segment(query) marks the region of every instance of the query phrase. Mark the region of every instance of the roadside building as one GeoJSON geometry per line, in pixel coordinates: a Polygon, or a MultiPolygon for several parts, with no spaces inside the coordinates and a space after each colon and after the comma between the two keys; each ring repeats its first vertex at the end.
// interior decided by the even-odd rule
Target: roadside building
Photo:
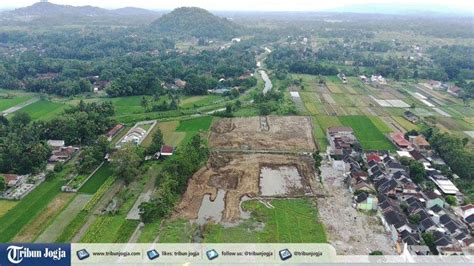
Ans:
{"type": "Polygon", "coordinates": [[[122,131],[125,127],[123,124],[118,124],[116,125],[106,133],[106,136],[109,141],[111,141],[118,133],[122,131]]]}

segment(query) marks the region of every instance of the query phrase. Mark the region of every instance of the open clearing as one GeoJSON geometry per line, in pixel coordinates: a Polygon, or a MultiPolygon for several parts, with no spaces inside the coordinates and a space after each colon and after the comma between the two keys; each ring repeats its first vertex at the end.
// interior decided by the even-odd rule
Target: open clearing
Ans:
{"type": "Polygon", "coordinates": [[[266,117],[236,118],[224,118],[214,123],[211,129],[209,144],[211,149],[246,150],[260,150],[287,151],[291,152],[296,151],[311,151],[315,150],[315,145],[312,133],[312,123],[311,118],[298,116],[287,116],[283,117],[277,116],[270,116],[266,117]]]}
{"type": "Polygon", "coordinates": [[[70,193],[61,193],[54,198],[37,216],[35,216],[33,220],[25,226],[23,228],[12,240],[14,242],[20,242],[18,243],[27,242],[32,242],[49,224],[67,205],[74,196],[74,194],[70,193]]]}
{"type": "Polygon", "coordinates": [[[56,241],[56,240],[64,230],[73,220],[79,213],[87,203],[92,197],[92,195],[82,194],[78,194],[69,204],[54,220],[38,237],[34,242],[41,243],[50,243],[56,241]]]}
{"type": "Polygon", "coordinates": [[[318,207],[320,215],[320,220],[324,223],[329,243],[335,247],[338,255],[365,255],[375,250],[380,250],[385,255],[395,254],[390,239],[385,230],[376,216],[357,211],[355,208],[351,207],[352,201],[352,193],[349,192],[343,180],[344,180],[342,173],[334,171],[331,165],[324,162],[321,168],[324,188],[328,192],[327,197],[318,199],[318,207]]]}
{"type": "MultiPolygon", "coordinates": [[[[176,209],[175,217],[197,220],[199,211],[205,195],[210,195],[210,200],[215,201],[219,189],[225,191],[225,207],[222,214],[222,221],[227,222],[237,222],[241,217],[240,206],[241,200],[244,196],[251,197],[262,197],[260,177],[263,168],[277,169],[281,167],[292,167],[296,169],[301,178],[298,187],[300,189],[292,190],[288,190],[281,194],[272,196],[286,197],[289,196],[303,196],[309,194],[313,191],[314,184],[314,164],[313,159],[309,156],[303,156],[276,154],[252,154],[230,153],[211,153],[211,155],[207,165],[194,174],[188,183],[188,187],[182,198],[181,202],[176,209]]],[[[265,184],[278,186],[278,183],[270,184],[265,184]]],[[[271,192],[275,189],[268,188],[271,192]]]]}
{"type": "Polygon", "coordinates": [[[245,201],[242,205],[244,211],[250,213],[251,217],[235,227],[227,227],[217,224],[210,224],[206,225],[202,233],[204,238],[204,242],[211,243],[326,243],[326,235],[323,225],[318,220],[319,218],[315,204],[312,200],[306,199],[274,199],[265,204],[256,200],[245,201]]]}
{"type": "Polygon", "coordinates": [[[47,120],[52,118],[56,115],[63,111],[64,109],[67,105],[60,103],[53,102],[45,100],[41,100],[36,102],[21,109],[21,111],[28,113],[31,117],[32,120],[47,120]]]}
{"type": "Polygon", "coordinates": [[[202,117],[194,118],[186,120],[180,120],[179,125],[176,129],[176,131],[183,132],[197,132],[202,130],[203,131],[208,131],[213,119],[213,117],[209,116],[204,116],[202,117]]]}

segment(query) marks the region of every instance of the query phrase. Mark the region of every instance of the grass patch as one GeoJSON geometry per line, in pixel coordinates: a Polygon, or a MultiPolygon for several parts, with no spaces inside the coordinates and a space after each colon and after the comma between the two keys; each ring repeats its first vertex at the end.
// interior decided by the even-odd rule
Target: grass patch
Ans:
{"type": "Polygon", "coordinates": [[[4,216],[6,214],[18,204],[18,201],[2,200],[0,200],[0,217],[4,216]]]}
{"type": "Polygon", "coordinates": [[[104,163],[90,179],[83,185],[79,191],[80,192],[88,194],[94,194],[99,188],[107,179],[109,177],[113,174],[113,171],[109,163],[104,163]]]}
{"type": "Polygon", "coordinates": [[[12,242],[23,243],[27,242],[31,242],[46,229],[48,225],[50,225],[62,210],[70,203],[74,196],[74,194],[68,193],[60,193],[37,215],[12,239],[12,242]]]}
{"type": "Polygon", "coordinates": [[[369,116],[370,121],[375,125],[380,132],[385,133],[389,133],[393,131],[383,120],[376,116],[369,116]]]}
{"type": "Polygon", "coordinates": [[[392,118],[406,130],[408,131],[413,130],[420,130],[419,126],[408,121],[403,117],[397,116],[393,116],[392,118]]]}
{"type": "Polygon", "coordinates": [[[214,95],[207,95],[205,96],[194,96],[182,99],[180,105],[181,108],[186,109],[195,108],[210,105],[220,101],[220,100],[224,100],[222,96],[214,95]]]}
{"type": "Polygon", "coordinates": [[[26,95],[18,96],[20,95],[15,95],[11,98],[0,98],[0,111],[3,111],[17,105],[27,101],[33,98],[33,96],[31,95],[26,95]]]}
{"type": "Polygon", "coordinates": [[[13,208],[7,213],[9,214],[0,218],[0,238],[0,242],[4,243],[8,242],[27,224],[51,202],[60,192],[61,185],[64,185],[64,181],[58,178],[53,179],[44,182],[24,198],[13,208]]]}
{"type": "Polygon", "coordinates": [[[323,225],[318,220],[318,214],[316,209],[311,201],[306,199],[293,199],[289,200],[272,200],[271,204],[276,208],[270,209],[266,207],[258,201],[248,201],[243,204],[244,210],[251,212],[251,218],[247,220],[235,227],[225,228],[221,225],[215,224],[210,224],[205,227],[204,232],[204,242],[211,243],[327,243],[326,234],[323,225]],[[264,225],[262,229],[262,222],[264,225]]]}
{"type": "Polygon", "coordinates": [[[89,214],[85,211],[81,211],[67,226],[62,232],[55,242],[60,243],[65,243],[70,242],[73,237],[77,234],[86,221],[89,214]]]}
{"type": "Polygon", "coordinates": [[[83,208],[85,204],[89,201],[92,196],[84,194],[78,194],[67,206],[59,215],[55,217],[54,221],[36,238],[35,242],[40,243],[50,243],[56,241],[59,236],[64,232],[65,232],[68,226],[79,214],[83,208]]]}
{"type": "Polygon", "coordinates": [[[394,150],[394,146],[372,122],[367,116],[342,116],[338,118],[344,126],[351,127],[354,131],[356,136],[360,142],[363,148],[367,150],[394,150]]]}
{"type": "Polygon", "coordinates": [[[213,119],[211,116],[204,116],[202,117],[194,118],[186,120],[181,120],[178,127],[177,126],[176,131],[185,132],[197,132],[202,130],[203,131],[208,131],[213,119]]]}
{"type": "Polygon", "coordinates": [[[36,102],[21,109],[22,112],[25,112],[29,114],[32,120],[46,120],[51,119],[55,116],[62,112],[66,107],[67,105],[60,103],[53,102],[45,100],[41,100],[36,102]]]}
{"type": "Polygon", "coordinates": [[[154,221],[153,223],[145,224],[144,228],[143,228],[141,233],[138,239],[138,243],[153,243],[159,232],[161,220],[157,220],[159,221],[154,221]]]}
{"type": "Polygon", "coordinates": [[[186,135],[186,133],[184,132],[176,132],[176,128],[178,127],[179,123],[179,121],[171,121],[167,122],[159,122],[158,125],[163,134],[164,143],[171,146],[176,147],[182,142],[186,135]]]}
{"type": "Polygon", "coordinates": [[[160,231],[159,243],[191,243],[193,233],[197,230],[197,224],[191,224],[189,221],[182,219],[178,220],[172,221],[165,223],[160,231]]]}

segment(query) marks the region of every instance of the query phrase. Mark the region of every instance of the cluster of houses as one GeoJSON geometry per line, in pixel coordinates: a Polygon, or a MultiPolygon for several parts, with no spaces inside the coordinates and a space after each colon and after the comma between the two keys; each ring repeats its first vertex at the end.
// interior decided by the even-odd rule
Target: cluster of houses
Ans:
{"type": "Polygon", "coordinates": [[[452,95],[456,97],[459,97],[462,91],[462,89],[455,85],[450,84],[441,82],[442,81],[431,80],[427,81],[429,82],[422,84],[426,87],[432,90],[443,91],[445,91],[452,95]]]}
{"type": "Polygon", "coordinates": [[[433,246],[439,254],[445,255],[462,254],[474,254],[474,239],[471,235],[474,221],[474,205],[467,205],[459,208],[450,206],[445,199],[448,195],[455,196],[461,203],[462,195],[452,182],[439,171],[432,168],[431,163],[440,163],[439,159],[430,148],[429,143],[420,135],[411,137],[407,141],[401,133],[395,133],[390,136],[400,150],[393,154],[387,151],[362,151],[360,145],[351,128],[341,127],[327,128],[327,137],[330,144],[330,155],[339,157],[344,163],[345,181],[349,190],[354,194],[353,201],[353,207],[363,211],[376,213],[400,253],[404,246],[408,247],[408,252],[413,255],[425,255],[432,254],[433,250],[428,247],[421,236],[426,233],[430,233],[433,239],[433,246]],[[396,159],[401,156],[408,156],[424,164],[427,174],[426,179],[434,182],[437,188],[432,191],[423,189],[410,179],[409,170],[396,159]]]}
{"type": "Polygon", "coordinates": [[[5,174],[0,174],[0,178],[4,178],[6,188],[2,194],[0,190],[0,199],[15,200],[19,200],[26,196],[45,180],[45,174],[33,175],[27,175],[5,174]]]}
{"type": "Polygon", "coordinates": [[[378,84],[383,85],[387,84],[387,82],[385,78],[381,75],[371,75],[370,79],[366,76],[365,75],[361,75],[360,77],[359,75],[359,79],[365,83],[369,83],[369,82],[373,84],[378,84]]]}
{"type": "Polygon", "coordinates": [[[47,142],[48,146],[52,149],[52,153],[48,160],[48,163],[54,165],[54,164],[59,162],[63,163],[66,162],[71,159],[73,155],[79,151],[79,147],[69,146],[65,146],[65,141],[63,140],[48,140],[47,142]]]}

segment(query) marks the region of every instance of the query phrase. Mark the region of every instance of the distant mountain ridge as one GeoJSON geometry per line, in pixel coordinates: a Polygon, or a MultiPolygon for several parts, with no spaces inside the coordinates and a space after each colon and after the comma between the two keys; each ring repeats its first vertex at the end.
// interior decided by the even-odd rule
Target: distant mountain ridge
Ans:
{"type": "Polygon", "coordinates": [[[426,4],[425,5],[419,4],[407,4],[385,3],[376,3],[372,4],[367,4],[351,5],[338,8],[323,10],[325,12],[350,13],[384,14],[391,15],[403,15],[426,14],[453,15],[464,15],[473,16],[474,14],[471,10],[465,10],[460,8],[456,8],[448,6],[437,5],[431,4],[430,5],[426,4]]]}
{"type": "Polygon", "coordinates": [[[145,9],[132,7],[128,7],[112,10],[91,6],[81,6],[59,5],[47,2],[39,2],[27,7],[19,8],[9,11],[5,11],[6,14],[12,16],[49,16],[62,15],[85,16],[95,16],[118,15],[153,15],[159,13],[154,11],[145,9]]]}
{"type": "Polygon", "coordinates": [[[227,38],[235,35],[239,31],[239,26],[225,18],[217,16],[204,9],[193,7],[182,7],[175,9],[169,13],[162,16],[154,21],[151,25],[152,29],[156,30],[164,34],[202,38],[227,38]]]}

